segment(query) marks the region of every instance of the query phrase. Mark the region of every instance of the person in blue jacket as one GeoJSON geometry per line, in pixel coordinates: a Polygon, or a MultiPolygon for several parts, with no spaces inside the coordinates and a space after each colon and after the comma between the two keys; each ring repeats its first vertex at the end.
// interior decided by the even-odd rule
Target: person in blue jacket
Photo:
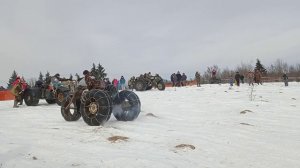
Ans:
{"type": "Polygon", "coordinates": [[[125,90],[125,85],[126,81],[124,77],[122,75],[119,81],[121,89],[121,90],[125,90]]]}

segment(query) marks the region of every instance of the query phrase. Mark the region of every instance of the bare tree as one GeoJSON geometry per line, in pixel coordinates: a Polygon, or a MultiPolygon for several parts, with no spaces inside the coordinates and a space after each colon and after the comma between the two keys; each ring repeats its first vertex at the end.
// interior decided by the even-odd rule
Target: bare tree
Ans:
{"type": "Polygon", "coordinates": [[[246,75],[249,71],[253,71],[254,70],[254,66],[249,63],[248,64],[244,63],[240,63],[242,64],[237,66],[235,71],[240,73],[241,74],[246,75]]]}

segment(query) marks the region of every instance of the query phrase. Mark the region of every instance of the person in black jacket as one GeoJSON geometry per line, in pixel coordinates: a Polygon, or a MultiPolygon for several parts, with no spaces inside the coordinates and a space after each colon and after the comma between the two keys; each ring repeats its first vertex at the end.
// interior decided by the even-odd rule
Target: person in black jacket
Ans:
{"type": "Polygon", "coordinates": [[[244,75],[242,73],[240,76],[241,83],[244,84],[244,75]]]}
{"type": "Polygon", "coordinates": [[[181,85],[182,76],[180,72],[178,71],[176,75],[177,79],[177,86],[180,87],[181,85]]]}
{"type": "Polygon", "coordinates": [[[172,86],[175,87],[177,82],[177,77],[175,73],[173,73],[170,78],[171,78],[172,86]]]}
{"type": "Polygon", "coordinates": [[[282,78],[284,82],[285,86],[288,86],[288,77],[286,73],[284,73],[282,77],[282,78]]]}
{"type": "Polygon", "coordinates": [[[235,79],[237,86],[240,86],[240,76],[239,72],[236,72],[235,77],[235,79]]]}

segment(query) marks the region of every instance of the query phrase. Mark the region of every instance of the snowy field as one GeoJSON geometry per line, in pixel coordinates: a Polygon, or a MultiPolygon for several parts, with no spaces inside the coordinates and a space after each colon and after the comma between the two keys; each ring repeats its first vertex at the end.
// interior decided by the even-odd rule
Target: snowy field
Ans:
{"type": "Polygon", "coordinates": [[[142,105],[142,112],[134,122],[124,122],[118,121],[113,117],[102,127],[91,127],[85,124],[82,119],[76,122],[67,122],[62,118],[59,106],[55,105],[49,105],[44,101],[40,101],[39,106],[31,107],[24,105],[19,108],[12,108],[13,101],[0,101],[0,168],[63,168],[67,167],[110,168],[114,167],[119,168],[147,167],[162,168],[172,167],[187,168],[300,168],[300,83],[290,83],[290,87],[284,87],[282,83],[266,83],[261,86],[254,86],[252,100],[250,101],[250,87],[245,84],[238,88],[229,89],[229,85],[203,85],[199,87],[168,88],[164,91],[153,90],[144,92],[136,92],[140,98],[142,105]]]}

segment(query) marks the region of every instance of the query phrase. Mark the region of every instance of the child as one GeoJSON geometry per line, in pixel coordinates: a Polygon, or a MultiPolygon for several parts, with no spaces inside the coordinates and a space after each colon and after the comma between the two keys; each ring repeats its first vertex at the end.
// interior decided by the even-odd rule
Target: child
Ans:
{"type": "Polygon", "coordinates": [[[230,75],[229,82],[230,86],[229,89],[232,89],[234,81],[233,77],[231,76],[230,75]]]}

